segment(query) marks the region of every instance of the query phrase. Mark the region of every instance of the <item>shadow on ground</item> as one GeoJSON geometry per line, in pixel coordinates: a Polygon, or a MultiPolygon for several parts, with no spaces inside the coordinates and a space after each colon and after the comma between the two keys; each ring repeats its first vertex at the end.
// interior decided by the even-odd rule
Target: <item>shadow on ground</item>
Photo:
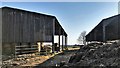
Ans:
{"type": "Polygon", "coordinates": [[[78,51],[79,50],[67,50],[63,52],[59,54],[58,54],[55,56],[49,59],[41,64],[39,64],[36,66],[35,67],[35,68],[46,67],[59,66],[65,63],[69,63],[68,62],[70,58],[74,53],[78,51]]]}

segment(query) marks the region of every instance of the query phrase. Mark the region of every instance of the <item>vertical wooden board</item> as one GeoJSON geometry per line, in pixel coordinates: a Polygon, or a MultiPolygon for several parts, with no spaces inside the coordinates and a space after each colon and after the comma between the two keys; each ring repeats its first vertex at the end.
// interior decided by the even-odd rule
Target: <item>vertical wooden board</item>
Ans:
{"type": "Polygon", "coordinates": [[[42,42],[44,40],[45,42],[45,19],[46,21],[45,16],[43,16],[43,30],[42,37],[43,35],[42,42]]]}
{"type": "Polygon", "coordinates": [[[39,15],[37,15],[37,20],[36,24],[38,24],[37,28],[38,38],[37,40],[40,41],[41,33],[40,27],[41,23],[40,24],[41,20],[41,16],[39,15]]]}
{"type": "Polygon", "coordinates": [[[12,21],[10,21],[14,24],[11,26],[12,30],[10,30],[14,32],[10,33],[14,36],[12,36],[13,40],[12,43],[15,42],[16,42],[16,35],[15,37],[16,33],[15,35],[16,31],[14,30],[17,30],[16,25],[16,17],[15,10],[13,10],[12,13],[12,21]]]}
{"type": "Polygon", "coordinates": [[[29,15],[28,17],[29,13],[27,11],[27,21],[29,25],[28,26],[28,42],[30,42],[30,34],[31,32],[30,30],[31,26],[30,28],[31,23],[29,21],[29,15]]]}
{"type": "Polygon", "coordinates": [[[45,38],[45,20],[46,20],[45,16],[43,16],[42,23],[43,24],[42,28],[41,32],[42,30],[42,36],[43,36],[41,40],[44,41],[42,40],[46,41],[45,38]]]}
{"type": "Polygon", "coordinates": [[[26,28],[23,30],[26,30],[25,35],[26,39],[25,42],[28,42],[29,36],[29,25],[27,16],[27,12],[24,13],[25,19],[25,21],[26,25],[24,27],[26,28]]]}
{"type": "Polygon", "coordinates": [[[30,32],[30,42],[34,42],[34,25],[33,18],[32,14],[33,16],[32,12],[31,15],[29,12],[29,14],[30,20],[29,18],[30,24],[30,29],[31,27],[30,32]]]}
{"type": "Polygon", "coordinates": [[[37,26],[38,24],[36,22],[36,17],[35,14],[33,19],[34,21],[35,26],[34,24],[35,36],[35,40],[38,40],[38,31],[37,26]]]}
{"type": "Polygon", "coordinates": [[[45,20],[47,20],[45,16],[43,16],[43,20],[41,21],[43,21],[42,25],[43,23],[42,33],[42,37],[43,35],[42,41],[46,41],[45,38],[46,37],[45,34],[46,22],[45,20]]]}
{"type": "Polygon", "coordinates": [[[39,24],[40,22],[39,29],[39,33],[40,37],[39,35],[39,41],[41,41],[42,37],[43,39],[42,32],[43,25],[42,22],[43,24],[42,19],[42,15],[39,15],[39,24]]]}
{"type": "Polygon", "coordinates": [[[120,39],[120,15],[118,15],[118,39],[120,39]]]}
{"type": "Polygon", "coordinates": [[[15,20],[16,20],[14,16],[14,11],[15,10],[11,9],[10,14],[10,19],[9,24],[10,28],[9,26],[10,30],[10,34],[9,37],[10,35],[9,41],[12,42],[10,43],[15,42],[15,34],[14,36],[15,30],[16,28],[13,27],[17,25],[15,25],[15,20]]]}
{"type": "Polygon", "coordinates": [[[7,24],[8,19],[7,21],[8,18],[7,13],[7,9],[4,9],[3,13],[4,11],[4,21],[3,25],[5,26],[2,27],[3,33],[3,40],[4,38],[3,42],[6,42],[7,41],[6,36],[7,38],[7,31],[5,27],[8,27],[7,24]]]}
{"type": "Polygon", "coordinates": [[[17,19],[18,21],[18,16],[16,14],[16,10],[13,10],[13,16],[14,22],[13,20],[14,25],[14,29],[13,27],[14,33],[13,32],[14,36],[14,42],[17,42],[18,40],[18,39],[19,35],[18,37],[19,33],[17,32],[18,30],[17,22],[18,24],[17,19]]]}
{"type": "Polygon", "coordinates": [[[13,10],[13,28],[14,34],[13,32],[14,38],[14,42],[17,42],[17,37],[18,39],[17,35],[18,35],[17,29],[18,31],[17,22],[17,17],[16,12],[17,11],[13,10]]]}
{"type": "Polygon", "coordinates": [[[23,21],[24,17],[22,16],[22,12],[20,12],[21,20],[20,19],[21,23],[21,30],[20,28],[21,32],[21,42],[24,42],[24,40],[23,37],[24,39],[23,32],[24,28],[23,30],[24,25],[23,27],[24,23],[23,21]]]}
{"type": "Polygon", "coordinates": [[[4,37],[4,42],[7,42],[8,33],[7,32],[8,24],[7,26],[8,18],[8,10],[6,8],[4,12],[5,12],[5,19],[6,17],[3,29],[4,31],[4,36],[3,39],[4,37]]]}
{"type": "Polygon", "coordinates": [[[20,36],[19,40],[21,41],[19,42],[23,42],[23,38],[22,40],[23,36],[23,25],[22,27],[23,23],[21,20],[22,20],[21,12],[19,11],[17,12],[19,16],[19,21],[18,19],[19,23],[19,35],[20,33],[19,37],[20,36]]]}
{"type": "Polygon", "coordinates": [[[11,41],[10,39],[11,37],[10,35],[11,31],[10,33],[11,30],[10,25],[11,19],[9,11],[10,13],[10,9],[8,9],[8,20],[7,24],[8,26],[7,31],[8,35],[7,39],[9,43],[11,41]]]}
{"type": "Polygon", "coordinates": [[[37,32],[36,34],[35,24],[36,25],[35,21],[35,17],[33,13],[32,15],[32,21],[34,25],[34,42],[36,42],[37,41],[36,36],[37,32]]]}
{"type": "Polygon", "coordinates": [[[18,10],[13,11],[15,12],[15,16],[14,17],[16,18],[15,25],[17,26],[14,27],[15,33],[14,32],[15,36],[16,41],[14,42],[18,42],[16,43],[20,42],[20,26],[18,25],[20,25],[19,21],[20,19],[18,10]],[[18,29],[15,29],[16,28],[18,29]],[[17,34],[17,35],[16,36],[16,34],[17,34]]]}
{"type": "Polygon", "coordinates": [[[47,42],[49,38],[48,39],[48,35],[49,29],[48,29],[50,25],[49,24],[49,18],[47,16],[45,19],[45,26],[44,31],[45,29],[44,33],[45,31],[45,38],[44,38],[47,42]],[[48,25],[49,25],[49,26],[48,27],[48,25]]]}
{"type": "Polygon", "coordinates": [[[41,30],[40,30],[42,26],[42,23],[40,23],[41,19],[42,18],[38,15],[35,15],[34,20],[34,25],[35,35],[34,36],[36,41],[40,41],[42,37],[41,34],[41,30]]]}
{"type": "Polygon", "coordinates": [[[13,42],[19,42],[19,33],[20,35],[19,30],[19,16],[17,10],[14,10],[14,29],[13,27],[14,31],[14,39],[15,41],[13,42]]]}
{"type": "Polygon", "coordinates": [[[16,42],[20,42],[20,21],[19,23],[20,18],[18,12],[16,10],[16,26],[17,30],[16,31],[17,35],[15,36],[16,38],[16,42]]]}
{"type": "Polygon", "coordinates": [[[50,19],[52,18],[49,18],[47,17],[46,23],[47,21],[46,25],[46,29],[45,27],[46,33],[46,39],[47,41],[51,41],[51,35],[52,31],[51,33],[52,28],[51,23],[52,25],[52,21],[50,19]]]}
{"type": "Polygon", "coordinates": [[[7,14],[8,16],[7,9],[5,9],[4,13],[5,11],[5,19],[6,17],[4,24],[3,31],[4,29],[4,35],[3,39],[4,37],[4,42],[7,42],[7,34],[8,36],[6,27],[8,27],[7,23],[8,19],[8,18],[7,14]]]}
{"type": "Polygon", "coordinates": [[[25,42],[29,42],[29,25],[27,16],[27,12],[24,13],[25,19],[25,23],[24,27],[26,28],[23,29],[27,31],[25,31],[25,35],[26,39],[25,42]]]}
{"type": "Polygon", "coordinates": [[[26,42],[27,40],[27,35],[26,37],[27,29],[26,30],[27,26],[26,28],[27,23],[26,20],[27,22],[25,14],[23,13],[25,12],[20,13],[22,14],[22,18],[23,26],[23,42],[26,42]]]}
{"type": "Polygon", "coordinates": [[[23,26],[24,28],[23,24],[24,25],[23,19],[24,19],[22,12],[20,12],[20,16],[21,20],[20,18],[20,24],[21,36],[21,42],[25,42],[23,40],[24,37],[23,36],[23,29],[24,31],[23,26]]]}
{"type": "Polygon", "coordinates": [[[38,41],[42,40],[41,39],[41,32],[40,28],[41,22],[40,24],[41,20],[41,16],[39,15],[37,15],[37,20],[36,24],[38,24],[37,29],[38,27],[37,31],[38,35],[38,41]]]}
{"type": "Polygon", "coordinates": [[[3,27],[5,27],[6,20],[5,19],[6,14],[5,13],[5,9],[2,8],[2,18],[3,16],[2,21],[2,42],[6,41],[5,40],[4,36],[6,35],[5,32],[5,30],[3,30],[3,27]]]}
{"type": "Polygon", "coordinates": [[[26,23],[26,20],[24,15],[23,12],[21,12],[22,16],[23,28],[23,42],[27,41],[26,40],[26,36],[25,35],[26,31],[25,27],[26,23]]]}
{"type": "Polygon", "coordinates": [[[27,21],[29,25],[29,32],[28,30],[29,34],[28,37],[29,35],[28,40],[29,43],[31,38],[31,36],[30,38],[31,32],[31,27],[32,29],[31,25],[31,21],[30,23],[29,19],[30,21],[29,14],[28,12],[27,15],[28,20],[27,21]]]}
{"type": "Polygon", "coordinates": [[[28,41],[29,43],[31,38],[30,37],[31,32],[30,29],[31,28],[30,25],[31,25],[30,21],[30,17],[28,12],[26,13],[27,17],[28,27],[28,41]]]}
{"type": "Polygon", "coordinates": [[[12,11],[11,14],[12,15],[11,22],[12,23],[10,29],[11,27],[11,33],[12,31],[11,35],[11,39],[12,37],[11,43],[16,42],[15,35],[15,29],[18,29],[14,27],[16,26],[16,21],[15,14],[14,10],[10,10],[12,11]]]}
{"type": "Polygon", "coordinates": [[[26,42],[30,42],[30,32],[31,34],[30,29],[30,25],[29,18],[30,20],[29,15],[29,13],[28,12],[26,13],[27,17],[28,29],[27,27],[28,31],[28,41],[26,42]]]}

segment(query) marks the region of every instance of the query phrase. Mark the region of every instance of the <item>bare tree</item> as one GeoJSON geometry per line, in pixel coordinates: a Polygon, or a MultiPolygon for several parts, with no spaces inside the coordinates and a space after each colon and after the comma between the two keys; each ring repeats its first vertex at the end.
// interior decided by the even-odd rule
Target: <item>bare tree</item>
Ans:
{"type": "Polygon", "coordinates": [[[86,45],[86,41],[84,40],[86,40],[85,35],[86,37],[86,31],[85,31],[81,32],[81,33],[78,38],[77,40],[79,44],[82,42],[82,44],[86,45]]]}

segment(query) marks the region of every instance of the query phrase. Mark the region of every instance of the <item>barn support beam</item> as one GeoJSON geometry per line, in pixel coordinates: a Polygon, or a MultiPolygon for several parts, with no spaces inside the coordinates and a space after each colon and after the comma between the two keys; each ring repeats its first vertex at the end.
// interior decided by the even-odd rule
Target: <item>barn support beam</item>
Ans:
{"type": "Polygon", "coordinates": [[[40,42],[40,50],[41,52],[41,48],[43,47],[43,42],[40,42]]]}
{"type": "Polygon", "coordinates": [[[67,49],[67,36],[65,36],[65,49],[67,49]]]}
{"type": "Polygon", "coordinates": [[[103,43],[105,43],[105,27],[103,25],[103,43]]]}
{"type": "Polygon", "coordinates": [[[55,29],[55,19],[53,19],[53,28],[52,39],[52,52],[53,54],[55,50],[54,41],[55,29]]]}
{"type": "Polygon", "coordinates": [[[41,48],[41,47],[43,44],[43,42],[39,42],[37,43],[38,47],[38,51],[40,54],[41,48]]]}
{"type": "Polygon", "coordinates": [[[52,38],[52,52],[53,54],[55,49],[54,44],[54,36],[52,36],[53,40],[52,38]]]}
{"type": "Polygon", "coordinates": [[[59,50],[60,52],[60,38],[61,32],[61,28],[59,26],[59,33],[58,40],[59,50]]]}
{"type": "Polygon", "coordinates": [[[59,33],[58,40],[59,50],[60,52],[60,35],[59,33]]]}
{"type": "Polygon", "coordinates": [[[63,50],[63,34],[62,36],[62,52],[63,50]]]}
{"type": "Polygon", "coordinates": [[[64,32],[62,32],[62,52],[63,50],[64,40],[63,35],[64,37],[64,32]]]}

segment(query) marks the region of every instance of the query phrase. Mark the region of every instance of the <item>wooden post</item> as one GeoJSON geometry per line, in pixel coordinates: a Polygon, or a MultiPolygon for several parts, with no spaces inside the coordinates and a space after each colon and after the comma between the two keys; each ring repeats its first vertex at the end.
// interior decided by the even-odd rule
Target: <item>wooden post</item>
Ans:
{"type": "Polygon", "coordinates": [[[41,48],[40,43],[41,42],[37,42],[38,48],[38,53],[40,53],[41,48]]]}
{"type": "Polygon", "coordinates": [[[65,36],[65,47],[67,50],[67,36],[65,36]]]}
{"type": "Polygon", "coordinates": [[[62,32],[62,52],[63,50],[63,38],[64,32],[62,32]]]}
{"type": "Polygon", "coordinates": [[[103,26],[103,41],[105,44],[105,26],[103,26]]]}
{"type": "Polygon", "coordinates": [[[55,49],[54,46],[54,40],[55,28],[55,19],[53,19],[53,28],[52,39],[52,52],[53,54],[55,49]]]}
{"type": "Polygon", "coordinates": [[[59,39],[58,40],[59,44],[58,42],[59,46],[59,52],[60,50],[60,40],[61,28],[59,26],[59,39]]]}

